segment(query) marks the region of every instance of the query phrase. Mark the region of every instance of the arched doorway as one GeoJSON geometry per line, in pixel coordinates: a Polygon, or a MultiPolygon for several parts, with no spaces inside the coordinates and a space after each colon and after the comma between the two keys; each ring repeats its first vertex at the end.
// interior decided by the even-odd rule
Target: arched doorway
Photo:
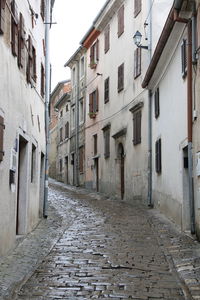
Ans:
{"type": "Polygon", "coordinates": [[[124,148],[121,142],[118,146],[118,155],[120,162],[120,185],[121,195],[121,199],[125,198],[124,197],[125,188],[125,184],[124,173],[125,175],[124,168],[124,160],[125,162],[124,148]]]}

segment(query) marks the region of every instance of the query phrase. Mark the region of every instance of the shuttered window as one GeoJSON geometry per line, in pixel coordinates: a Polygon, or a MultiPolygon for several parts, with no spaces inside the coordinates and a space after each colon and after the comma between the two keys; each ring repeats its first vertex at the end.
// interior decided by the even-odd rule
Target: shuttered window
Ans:
{"type": "Polygon", "coordinates": [[[61,158],[59,161],[59,171],[62,172],[63,168],[63,160],[61,158]]]}
{"type": "Polygon", "coordinates": [[[187,74],[187,46],[186,39],[183,39],[181,46],[181,57],[182,73],[182,77],[184,78],[187,74]]]}
{"type": "Polygon", "coordinates": [[[110,157],[110,128],[108,128],[104,130],[104,155],[105,159],[109,157],[110,157]]]}
{"type": "Polygon", "coordinates": [[[134,78],[136,78],[141,75],[141,48],[137,48],[134,52],[134,78]]]}
{"type": "Polygon", "coordinates": [[[64,141],[63,140],[63,128],[60,128],[60,142],[64,141]]]}
{"type": "Polygon", "coordinates": [[[118,92],[122,91],[124,88],[124,63],[122,64],[118,67],[118,92]]]}
{"type": "Polygon", "coordinates": [[[136,145],[140,143],[141,143],[141,110],[138,110],[133,113],[133,144],[136,145]]]}
{"type": "Polygon", "coordinates": [[[118,37],[120,37],[124,31],[124,5],[122,5],[118,11],[118,37]]]}
{"type": "Polygon", "coordinates": [[[109,100],[109,76],[104,82],[104,103],[107,103],[109,100]]]}
{"type": "Polygon", "coordinates": [[[41,96],[44,97],[45,91],[45,74],[43,64],[41,64],[41,96]]]}
{"type": "Polygon", "coordinates": [[[69,138],[69,123],[68,121],[65,125],[65,139],[68,138],[69,138]]]}
{"type": "Polygon", "coordinates": [[[134,0],[134,17],[135,17],[139,14],[141,10],[141,4],[142,6],[141,1],[142,0],[134,0]]]}
{"type": "Polygon", "coordinates": [[[3,34],[4,33],[5,25],[5,0],[0,0],[0,34],[3,34]]]}
{"type": "Polygon", "coordinates": [[[90,68],[92,69],[96,68],[96,66],[99,60],[99,40],[98,40],[91,46],[90,51],[90,68]]]}
{"type": "Polygon", "coordinates": [[[109,50],[110,46],[110,25],[107,25],[106,29],[105,30],[104,37],[105,49],[104,50],[106,54],[108,50],[109,50]]]}
{"type": "Polygon", "coordinates": [[[162,168],[161,157],[161,138],[160,138],[156,141],[155,148],[155,165],[156,171],[157,173],[161,173],[162,168]]]}
{"type": "Polygon", "coordinates": [[[92,118],[92,114],[94,114],[98,112],[98,104],[99,100],[98,97],[99,99],[98,93],[99,95],[98,90],[97,88],[96,90],[92,92],[89,96],[89,113],[92,118]]]}
{"type": "Polygon", "coordinates": [[[0,163],[3,159],[4,153],[3,147],[4,137],[4,131],[5,127],[4,123],[4,119],[1,115],[0,118],[0,163]]]}
{"type": "Polygon", "coordinates": [[[25,66],[25,31],[24,18],[22,14],[20,12],[19,24],[19,28],[18,49],[18,65],[21,69],[22,68],[25,66]]]}
{"type": "Polygon", "coordinates": [[[18,54],[18,15],[17,6],[15,0],[12,0],[11,5],[11,12],[12,10],[11,19],[11,44],[12,54],[15,56],[19,55],[18,54]]]}
{"type": "Polygon", "coordinates": [[[43,22],[45,18],[45,0],[41,0],[40,8],[40,12],[43,22]]]}
{"type": "Polygon", "coordinates": [[[29,34],[28,41],[28,54],[27,71],[27,81],[28,83],[32,83],[32,79],[35,83],[37,78],[36,67],[36,50],[33,45],[32,43],[32,39],[30,35],[29,34]]]}
{"type": "Polygon", "coordinates": [[[155,114],[155,118],[158,118],[160,113],[160,101],[159,97],[160,99],[159,94],[159,88],[157,88],[154,95],[154,102],[155,114]]]}
{"type": "Polygon", "coordinates": [[[84,172],[84,147],[83,146],[79,148],[79,172],[82,173],[84,172]]]}
{"type": "Polygon", "coordinates": [[[98,141],[97,135],[96,133],[93,137],[94,147],[94,155],[96,155],[98,150],[98,145],[97,141],[98,141]]]}

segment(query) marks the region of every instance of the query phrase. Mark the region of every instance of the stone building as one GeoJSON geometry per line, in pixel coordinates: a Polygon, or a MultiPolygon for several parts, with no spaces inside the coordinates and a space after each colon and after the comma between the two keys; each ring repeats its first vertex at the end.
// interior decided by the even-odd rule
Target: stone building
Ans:
{"type": "Polygon", "coordinates": [[[59,117],[58,108],[55,107],[56,103],[60,101],[66,93],[69,93],[71,89],[71,85],[70,80],[65,80],[58,83],[51,94],[50,101],[50,108],[49,106],[50,112],[50,121],[49,130],[50,128],[49,136],[50,140],[49,155],[49,176],[55,179],[57,179],[57,174],[58,176],[57,169],[57,159],[59,138],[58,127],[58,121],[59,117]]]}
{"type": "Polygon", "coordinates": [[[45,53],[49,49],[45,49],[45,25],[44,23],[46,14],[45,1],[41,1],[31,0],[27,1],[15,0],[10,1],[0,0],[0,113],[0,198],[0,255],[4,254],[15,245],[16,237],[29,233],[37,224],[39,219],[39,212],[42,212],[43,205],[44,185],[44,161],[46,152],[45,133],[45,53]]]}

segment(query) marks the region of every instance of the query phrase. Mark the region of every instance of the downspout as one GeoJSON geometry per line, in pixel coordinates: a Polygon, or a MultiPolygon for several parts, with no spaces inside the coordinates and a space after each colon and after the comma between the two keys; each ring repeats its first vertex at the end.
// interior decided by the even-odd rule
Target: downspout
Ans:
{"type": "Polygon", "coordinates": [[[49,39],[50,19],[50,0],[46,0],[45,13],[45,47],[46,51],[45,60],[45,126],[46,142],[46,146],[45,167],[45,177],[44,198],[43,215],[46,219],[48,215],[47,209],[48,211],[48,162],[49,142],[49,109],[50,89],[50,73],[49,52],[49,39]]]}
{"type": "MultiPolygon", "coordinates": [[[[193,127],[192,120],[192,114],[193,96],[192,83],[193,79],[192,72],[193,52],[194,42],[192,37],[196,34],[192,31],[194,30],[194,25],[190,19],[184,19],[179,17],[179,13],[175,9],[174,16],[176,22],[187,23],[187,39],[188,43],[187,66],[187,121],[188,143],[188,168],[189,186],[189,190],[190,212],[190,218],[191,234],[195,234],[195,214],[194,197],[193,174],[193,154],[192,149],[193,151],[192,131],[193,127]]],[[[182,1],[176,1],[179,2],[184,2],[182,1]]],[[[178,3],[179,5],[182,3],[178,3]]],[[[179,10],[181,7],[180,5],[179,10]]]]}
{"type": "MultiPolygon", "coordinates": [[[[149,207],[153,207],[152,196],[152,91],[150,90],[148,90],[148,205],[149,207]]],[[[151,62],[152,54],[152,0],[149,0],[148,3],[149,18],[147,22],[148,22],[149,29],[148,34],[148,49],[149,59],[149,63],[151,62]]]]}
{"type": "Polygon", "coordinates": [[[75,181],[77,188],[79,185],[79,80],[80,82],[79,75],[79,60],[76,61],[77,69],[77,92],[76,96],[75,111],[75,124],[76,122],[75,131],[75,170],[76,174],[75,177],[75,181]]]}

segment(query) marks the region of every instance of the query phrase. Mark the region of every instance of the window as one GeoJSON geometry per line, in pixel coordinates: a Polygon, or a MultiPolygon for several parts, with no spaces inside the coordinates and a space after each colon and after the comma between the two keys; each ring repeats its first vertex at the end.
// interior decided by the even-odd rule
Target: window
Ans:
{"type": "Polygon", "coordinates": [[[0,117],[0,163],[3,159],[4,153],[3,149],[4,133],[5,126],[4,123],[4,119],[1,115],[0,117]]]}
{"type": "Polygon", "coordinates": [[[64,117],[63,116],[63,110],[61,110],[60,113],[60,118],[64,117]]]}
{"type": "Polygon", "coordinates": [[[140,13],[141,9],[141,0],[134,0],[134,17],[135,17],[140,13]]]}
{"type": "Polygon", "coordinates": [[[84,121],[84,117],[83,119],[84,115],[83,100],[82,98],[79,102],[79,123],[82,123],[84,121]]]}
{"type": "Polygon", "coordinates": [[[104,38],[104,45],[105,43],[104,50],[106,54],[110,47],[110,25],[107,25],[106,29],[105,27],[104,38]]]}
{"type": "Polygon", "coordinates": [[[122,91],[124,88],[124,63],[122,64],[118,67],[118,92],[122,91]]]}
{"type": "Polygon", "coordinates": [[[105,159],[109,157],[110,155],[110,127],[108,127],[104,129],[104,155],[105,159]]]}
{"type": "Polygon", "coordinates": [[[62,172],[63,166],[63,160],[61,158],[59,161],[59,168],[60,174],[62,172]]]}
{"type": "Polygon", "coordinates": [[[76,71],[75,66],[72,70],[72,85],[75,86],[76,80],[76,71]]]}
{"type": "Polygon", "coordinates": [[[35,178],[36,172],[36,148],[34,144],[32,144],[32,149],[31,164],[31,183],[33,183],[35,178]]]}
{"type": "Polygon", "coordinates": [[[65,125],[65,139],[68,138],[69,138],[69,123],[68,121],[65,125]]]}
{"type": "Polygon", "coordinates": [[[28,83],[32,83],[32,79],[35,83],[37,78],[36,71],[36,51],[33,45],[32,44],[32,40],[30,35],[29,34],[28,41],[28,55],[27,72],[27,81],[28,83]]]}
{"type": "Polygon", "coordinates": [[[18,64],[19,68],[23,68],[25,64],[25,32],[24,19],[22,14],[20,12],[19,26],[19,30],[18,47],[18,64]]]}
{"type": "Polygon", "coordinates": [[[40,8],[40,12],[43,22],[45,18],[45,0],[41,0],[40,8]]]}
{"type": "Polygon", "coordinates": [[[120,37],[124,31],[124,5],[122,5],[118,12],[118,37],[120,37]]]}
{"type": "Polygon", "coordinates": [[[63,140],[63,128],[60,128],[60,142],[64,141],[63,140]]]}
{"type": "Polygon", "coordinates": [[[158,118],[160,113],[160,105],[159,101],[160,103],[159,98],[159,88],[157,88],[154,95],[154,102],[155,114],[155,118],[158,118]]]}
{"type": "Polygon", "coordinates": [[[161,138],[160,138],[156,141],[155,148],[155,163],[156,171],[157,173],[161,173],[162,166],[161,163],[161,138]]]}
{"type": "Polygon", "coordinates": [[[96,90],[92,92],[89,96],[89,114],[91,118],[95,116],[95,115],[98,111],[98,89],[96,89],[96,90]]]}
{"type": "Polygon", "coordinates": [[[141,48],[137,48],[134,52],[134,78],[138,78],[136,77],[140,76],[141,72],[141,48]]]}
{"type": "Polygon", "coordinates": [[[92,69],[96,68],[97,63],[99,59],[99,42],[98,40],[91,46],[90,51],[90,68],[92,69]]]}
{"type": "Polygon", "coordinates": [[[187,74],[187,48],[186,39],[183,39],[181,46],[181,56],[182,72],[182,77],[184,78],[187,74]]]}
{"type": "Polygon", "coordinates": [[[3,34],[4,33],[5,21],[5,0],[0,0],[0,34],[3,34]]]}
{"type": "Polygon", "coordinates": [[[15,0],[12,0],[11,5],[11,9],[12,13],[11,18],[11,44],[12,54],[15,56],[17,56],[18,52],[18,13],[16,4],[15,0]]]}
{"type": "Polygon", "coordinates": [[[107,103],[109,100],[109,76],[104,82],[104,103],[107,103]]]}
{"type": "Polygon", "coordinates": [[[94,145],[93,143],[94,147],[94,155],[98,154],[97,153],[97,134],[93,135],[93,139],[94,145]]]}
{"type": "Polygon", "coordinates": [[[70,111],[69,110],[68,105],[66,105],[66,112],[70,111]]]}
{"type": "Polygon", "coordinates": [[[41,96],[44,97],[45,91],[45,76],[43,64],[41,64],[41,96]]]}
{"type": "Polygon", "coordinates": [[[136,110],[133,114],[133,144],[136,145],[140,143],[141,143],[141,110],[136,110]]]}
{"type": "Polygon", "coordinates": [[[85,61],[84,57],[82,57],[80,63],[80,77],[82,78],[84,76],[85,68],[85,61]]]}
{"type": "Polygon", "coordinates": [[[79,148],[79,172],[82,173],[84,172],[84,147],[83,146],[79,148]]]}
{"type": "Polygon", "coordinates": [[[72,111],[72,128],[75,128],[75,109],[73,106],[72,111]]]}

